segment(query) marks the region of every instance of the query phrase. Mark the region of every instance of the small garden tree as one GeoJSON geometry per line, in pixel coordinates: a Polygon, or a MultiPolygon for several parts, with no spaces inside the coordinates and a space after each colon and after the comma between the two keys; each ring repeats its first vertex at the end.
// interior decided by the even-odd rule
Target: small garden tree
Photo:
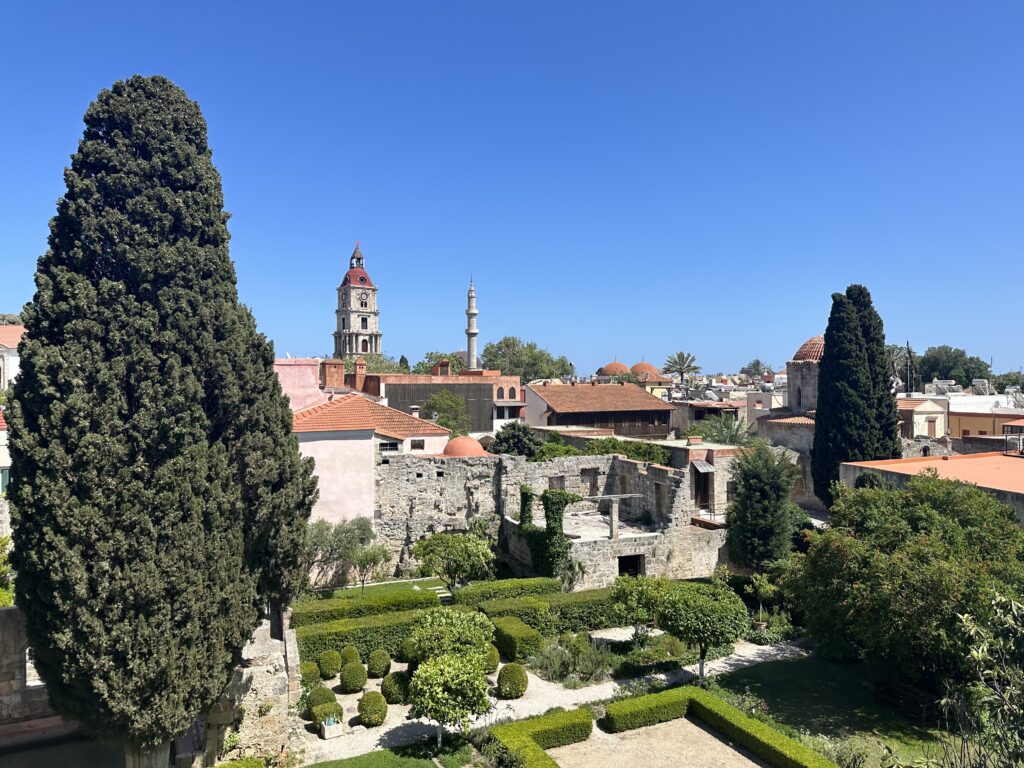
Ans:
{"type": "Polygon", "coordinates": [[[424,418],[433,419],[438,425],[451,431],[451,437],[455,437],[468,434],[471,424],[465,401],[456,393],[447,389],[443,389],[436,392],[426,399],[422,407],[421,412],[424,418]]]}
{"type": "Polygon", "coordinates": [[[490,576],[495,557],[487,542],[475,535],[443,532],[439,532],[417,542],[413,548],[413,555],[430,572],[444,580],[450,591],[474,579],[482,579],[490,576]]]}
{"type": "Polygon", "coordinates": [[[769,601],[773,599],[778,595],[780,590],[778,586],[774,584],[768,574],[762,573],[755,573],[752,577],[750,583],[745,587],[744,591],[756,599],[758,603],[758,621],[763,623],[763,605],[765,601],[769,601]]]}
{"type": "Polygon", "coordinates": [[[792,548],[793,533],[801,515],[800,510],[790,500],[789,495],[795,481],[796,469],[782,453],[778,453],[765,442],[758,439],[738,457],[734,468],[735,498],[727,510],[728,538],[731,554],[736,562],[754,568],[761,568],[768,563],[786,556],[792,548]]]}
{"type": "Polygon", "coordinates": [[[309,583],[313,586],[332,586],[344,582],[351,564],[349,557],[352,552],[368,545],[375,538],[371,521],[363,516],[333,524],[321,519],[310,523],[307,528],[303,556],[303,571],[308,575],[309,583]]]}
{"type": "Polygon", "coordinates": [[[664,593],[659,605],[657,617],[659,627],[682,641],[699,648],[699,677],[703,682],[705,661],[709,649],[713,646],[732,643],[742,636],[748,626],[749,620],[746,608],[739,596],[730,590],[725,590],[704,584],[681,584],[664,593]]]}
{"type": "Polygon", "coordinates": [[[542,442],[529,426],[522,422],[514,421],[506,424],[498,431],[490,448],[490,452],[496,454],[503,454],[518,455],[532,458],[541,447],[542,442]]]}
{"type": "Polygon", "coordinates": [[[359,547],[349,552],[347,558],[361,586],[361,592],[365,592],[366,583],[379,568],[391,560],[391,553],[384,544],[372,544],[359,547]]]}
{"type": "Polygon", "coordinates": [[[650,633],[650,625],[654,622],[659,605],[669,586],[668,580],[663,577],[632,576],[619,576],[611,587],[611,598],[622,620],[633,625],[633,645],[638,647],[645,643],[650,633]]]}
{"type": "Polygon", "coordinates": [[[467,727],[471,716],[483,714],[491,710],[491,703],[488,694],[488,683],[481,664],[478,659],[456,654],[450,654],[431,659],[421,664],[413,675],[409,689],[412,716],[425,718],[437,722],[437,749],[441,748],[445,726],[467,727]]]}

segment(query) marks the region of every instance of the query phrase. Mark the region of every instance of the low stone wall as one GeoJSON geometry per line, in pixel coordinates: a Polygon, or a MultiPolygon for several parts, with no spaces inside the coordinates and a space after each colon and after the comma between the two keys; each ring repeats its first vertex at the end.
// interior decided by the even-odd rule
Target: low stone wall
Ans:
{"type": "Polygon", "coordinates": [[[29,683],[27,656],[28,644],[23,613],[14,607],[0,609],[0,724],[47,717],[54,715],[49,705],[45,685],[29,683]]]}

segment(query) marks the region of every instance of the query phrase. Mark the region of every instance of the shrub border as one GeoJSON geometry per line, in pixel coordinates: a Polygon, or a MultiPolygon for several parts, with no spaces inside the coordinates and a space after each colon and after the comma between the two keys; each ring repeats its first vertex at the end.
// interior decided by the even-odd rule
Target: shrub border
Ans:
{"type": "Polygon", "coordinates": [[[525,768],[559,768],[554,760],[546,754],[545,749],[581,742],[589,738],[592,732],[593,722],[591,712],[585,708],[567,711],[556,712],[493,727],[490,732],[492,736],[505,751],[522,755],[525,768]]]}

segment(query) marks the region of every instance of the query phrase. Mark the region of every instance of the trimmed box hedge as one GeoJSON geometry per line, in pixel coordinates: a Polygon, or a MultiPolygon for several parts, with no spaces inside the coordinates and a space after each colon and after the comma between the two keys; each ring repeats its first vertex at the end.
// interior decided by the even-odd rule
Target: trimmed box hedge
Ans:
{"type": "Polygon", "coordinates": [[[549,610],[549,604],[543,598],[528,595],[518,597],[484,601],[478,605],[478,609],[489,618],[493,619],[504,616],[515,616],[533,628],[540,629],[546,626],[549,610]]]}
{"type": "Polygon", "coordinates": [[[616,611],[616,606],[611,597],[611,589],[606,588],[576,592],[554,594],[544,597],[549,606],[550,634],[574,633],[620,626],[622,622],[616,611]]]}
{"type": "Polygon", "coordinates": [[[751,752],[776,768],[837,768],[833,762],[768,725],[749,716],[707,691],[689,686],[610,703],[606,708],[606,713],[601,722],[602,728],[611,732],[617,732],[649,726],[688,715],[699,720],[731,741],[751,752]]]}
{"type": "Polygon", "coordinates": [[[591,735],[593,724],[591,713],[583,708],[569,711],[556,712],[529,719],[496,726],[491,729],[491,735],[505,751],[521,754],[524,761],[524,768],[559,768],[554,760],[549,757],[544,750],[587,740],[591,735]]]}
{"type": "Polygon", "coordinates": [[[292,627],[297,627],[334,621],[342,619],[427,608],[440,606],[440,601],[437,593],[427,590],[410,590],[377,596],[336,598],[301,602],[293,607],[291,621],[292,627]]]}
{"type": "Polygon", "coordinates": [[[529,626],[516,616],[502,616],[493,620],[495,628],[495,635],[494,644],[502,655],[510,661],[520,661],[531,655],[537,654],[541,648],[542,637],[537,630],[529,626]]]}
{"type": "Polygon", "coordinates": [[[484,601],[511,598],[526,595],[541,595],[561,592],[562,587],[559,578],[538,577],[536,578],[496,580],[471,584],[456,590],[453,596],[456,603],[475,606],[484,601]]]}
{"type": "Polygon", "coordinates": [[[348,644],[354,645],[363,657],[368,657],[369,653],[378,648],[383,648],[393,657],[397,656],[402,643],[408,636],[416,619],[423,613],[417,610],[346,619],[320,624],[301,626],[295,630],[301,659],[315,660],[325,650],[339,649],[348,644]]]}

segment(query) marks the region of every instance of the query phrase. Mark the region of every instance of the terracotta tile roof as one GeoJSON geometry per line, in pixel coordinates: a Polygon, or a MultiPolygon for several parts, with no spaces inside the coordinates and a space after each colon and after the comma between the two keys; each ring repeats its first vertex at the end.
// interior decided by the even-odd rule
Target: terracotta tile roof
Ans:
{"type": "Polygon", "coordinates": [[[528,385],[531,391],[547,403],[551,410],[557,413],[615,412],[646,411],[672,411],[673,406],[634,384],[580,384],[528,385]]]}
{"type": "Polygon", "coordinates": [[[783,425],[788,426],[798,426],[802,425],[807,426],[813,426],[815,422],[813,418],[801,415],[803,416],[797,416],[765,419],[766,423],[783,425]]]}
{"type": "Polygon", "coordinates": [[[25,332],[25,327],[22,325],[0,325],[0,345],[12,349],[16,348],[22,336],[25,332]]]}
{"type": "MultiPolygon", "coordinates": [[[[1024,418],[1005,422],[1001,426],[1024,427],[1024,418]]],[[[2,420],[2,414],[0,414],[0,420],[2,420]]]]}
{"type": "Polygon", "coordinates": [[[824,351],[824,335],[817,335],[804,342],[794,355],[793,361],[821,361],[824,351]]]}
{"type": "Polygon", "coordinates": [[[746,408],[745,402],[731,401],[683,401],[678,405],[683,405],[709,409],[729,410],[741,408],[746,408]]]}
{"type": "Polygon", "coordinates": [[[0,431],[5,431],[9,428],[5,420],[4,415],[2,410],[0,410],[0,431]]]}
{"type": "Polygon", "coordinates": [[[1024,457],[1000,452],[983,453],[936,457],[916,457],[912,458],[848,463],[849,466],[863,467],[907,475],[915,475],[928,469],[934,469],[940,478],[958,480],[976,485],[984,489],[1001,490],[1016,494],[1024,494],[1024,457]]]}
{"type": "Polygon", "coordinates": [[[896,402],[898,410],[903,411],[915,410],[919,406],[924,403],[932,401],[927,399],[915,398],[897,398],[896,402]]]}
{"type": "Polygon", "coordinates": [[[368,401],[370,406],[370,413],[375,425],[375,431],[380,434],[401,439],[424,436],[442,436],[450,434],[450,431],[433,423],[377,403],[368,401]]]}
{"type": "Polygon", "coordinates": [[[400,439],[416,436],[447,435],[449,431],[437,425],[368,400],[360,395],[351,393],[297,412],[293,415],[293,432],[313,432],[371,430],[384,436],[400,439]]]}

